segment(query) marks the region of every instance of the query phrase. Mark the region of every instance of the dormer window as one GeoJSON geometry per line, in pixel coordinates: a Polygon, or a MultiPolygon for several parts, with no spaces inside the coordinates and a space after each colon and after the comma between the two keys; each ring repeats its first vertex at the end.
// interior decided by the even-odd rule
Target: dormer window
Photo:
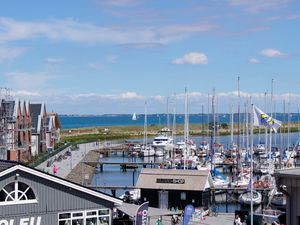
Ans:
{"type": "Polygon", "coordinates": [[[36,195],[35,194],[31,187],[24,183],[22,182],[17,181],[10,183],[1,189],[0,194],[0,205],[20,204],[35,203],[37,203],[36,195]]]}

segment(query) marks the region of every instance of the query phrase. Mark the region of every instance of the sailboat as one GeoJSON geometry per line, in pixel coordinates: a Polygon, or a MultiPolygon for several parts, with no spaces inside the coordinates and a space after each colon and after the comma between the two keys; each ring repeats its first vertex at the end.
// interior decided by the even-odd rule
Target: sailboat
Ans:
{"type": "Polygon", "coordinates": [[[137,116],[135,112],[134,112],[132,116],[132,120],[135,121],[137,120],[137,116]]]}

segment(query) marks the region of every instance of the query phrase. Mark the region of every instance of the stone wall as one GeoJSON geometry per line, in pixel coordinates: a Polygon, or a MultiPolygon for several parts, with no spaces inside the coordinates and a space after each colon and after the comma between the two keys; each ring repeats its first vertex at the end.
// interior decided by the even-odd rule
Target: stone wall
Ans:
{"type": "Polygon", "coordinates": [[[67,175],[66,179],[76,183],[86,185],[90,185],[92,181],[96,169],[95,165],[90,164],[92,163],[87,164],[84,162],[98,162],[100,157],[100,152],[98,151],[99,152],[92,150],[87,153],[87,155],[75,166],[77,167],[73,168],[71,172],[67,175]]]}

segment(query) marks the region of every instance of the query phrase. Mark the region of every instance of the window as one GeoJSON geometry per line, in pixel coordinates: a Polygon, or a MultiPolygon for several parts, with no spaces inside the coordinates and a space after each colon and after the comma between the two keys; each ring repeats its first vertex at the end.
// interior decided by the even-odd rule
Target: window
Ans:
{"type": "Polygon", "coordinates": [[[0,205],[17,204],[32,203],[36,203],[37,201],[35,194],[32,189],[31,187],[24,183],[22,182],[17,181],[10,183],[3,188],[0,192],[0,205]]]}
{"type": "Polygon", "coordinates": [[[180,200],[186,200],[186,193],[185,192],[181,192],[180,195],[180,200]]]}
{"type": "Polygon", "coordinates": [[[80,211],[72,212],[60,213],[58,216],[58,225],[109,225],[110,223],[110,210],[108,209],[97,209],[99,210],[94,210],[80,211]]]}

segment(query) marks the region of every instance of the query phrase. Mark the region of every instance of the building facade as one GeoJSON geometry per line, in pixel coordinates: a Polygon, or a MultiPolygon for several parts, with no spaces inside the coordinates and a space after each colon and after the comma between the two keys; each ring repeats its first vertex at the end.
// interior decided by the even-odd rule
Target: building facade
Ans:
{"type": "Polygon", "coordinates": [[[286,224],[289,225],[300,225],[300,168],[290,168],[292,169],[287,169],[279,170],[275,171],[274,175],[276,179],[276,183],[279,190],[285,194],[287,198],[286,211],[286,224]]]}
{"type": "Polygon", "coordinates": [[[27,162],[31,160],[32,156],[38,155],[40,151],[45,153],[48,149],[53,150],[55,145],[59,140],[61,126],[59,118],[57,113],[53,113],[47,114],[45,104],[30,104],[29,102],[25,102],[10,100],[4,100],[2,99],[0,103],[0,159],[27,162]]]}
{"type": "Polygon", "coordinates": [[[141,189],[141,200],[145,202],[145,201],[149,201],[149,206],[169,209],[173,208],[184,209],[186,205],[191,204],[196,207],[208,207],[210,203],[210,188],[212,185],[212,179],[209,170],[183,170],[161,169],[157,169],[143,168],[140,174],[137,182],[136,187],[141,189]]]}
{"type": "Polygon", "coordinates": [[[57,113],[47,113],[47,121],[46,140],[46,147],[49,153],[50,152],[54,150],[54,148],[55,144],[59,142],[60,138],[61,124],[59,117],[57,113]]]}
{"type": "Polygon", "coordinates": [[[121,200],[105,194],[48,174],[26,166],[7,161],[0,161],[0,224],[3,225],[92,225],[107,225],[112,224],[112,211],[113,207],[123,204],[121,200]]]}

